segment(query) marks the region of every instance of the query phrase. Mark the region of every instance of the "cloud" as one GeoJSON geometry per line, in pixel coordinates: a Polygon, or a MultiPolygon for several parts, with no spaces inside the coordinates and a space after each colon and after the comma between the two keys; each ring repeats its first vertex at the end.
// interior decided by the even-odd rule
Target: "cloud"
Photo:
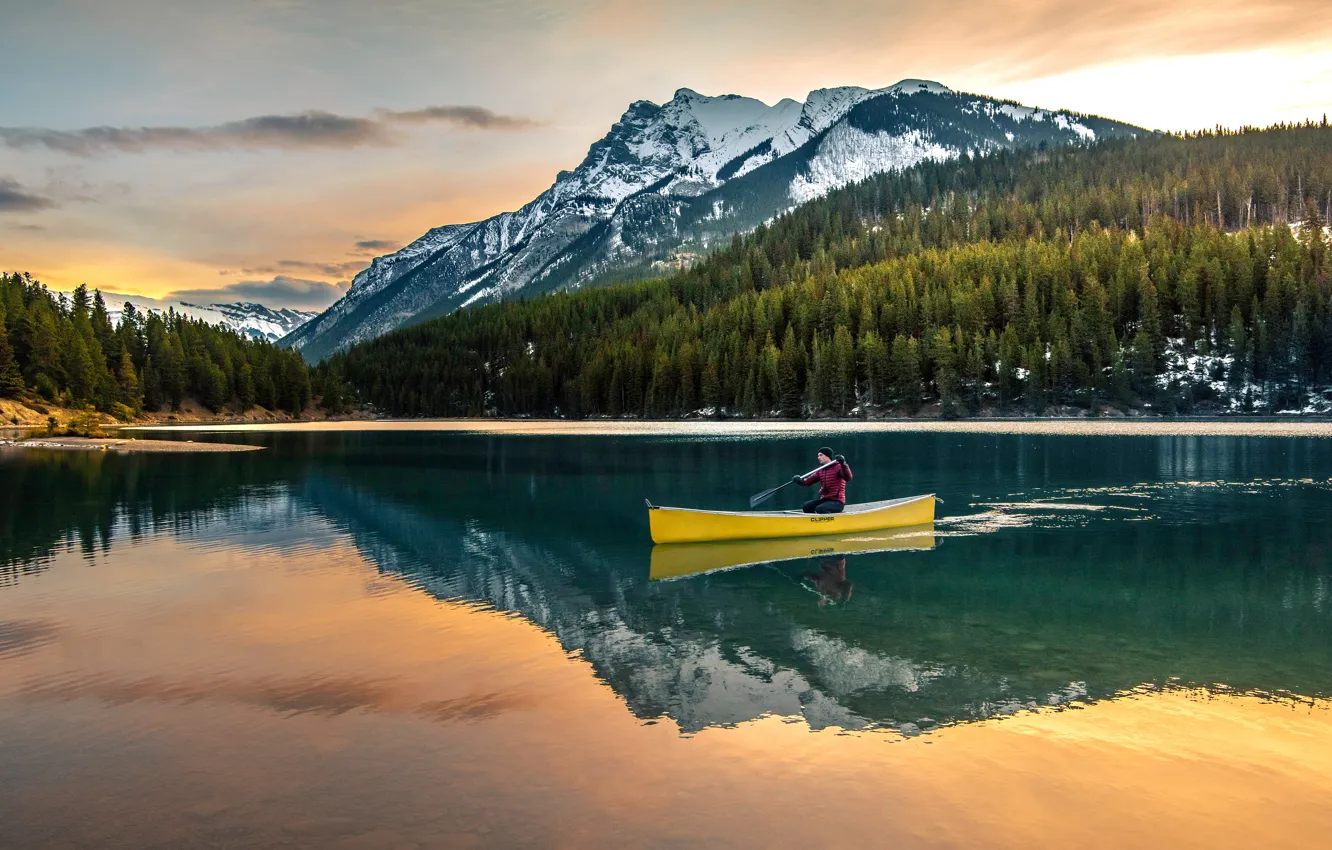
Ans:
{"type": "Polygon", "coordinates": [[[501,115],[483,107],[471,106],[431,106],[422,109],[407,111],[380,110],[377,114],[386,120],[410,124],[436,122],[444,122],[467,128],[478,129],[496,129],[515,130],[530,129],[540,126],[539,122],[524,117],[501,115]]]}
{"type": "Polygon", "coordinates": [[[364,260],[356,260],[339,263],[324,263],[294,260],[279,260],[278,265],[283,268],[315,271],[330,277],[343,277],[352,275],[366,268],[367,264],[364,260]]]}
{"type": "Polygon", "coordinates": [[[403,247],[401,243],[391,240],[363,240],[355,243],[355,251],[352,253],[363,253],[390,252],[398,250],[403,247]]]}
{"type": "Polygon", "coordinates": [[[528,118],[498,114],[481,106],[433,106],[411,111],[377,110],[371,118],[345,116],[317,110],[285,115],[265,115],[208,127],[95,127],[76,130],[62,130],[28,127],[0,127],[0,145],[14,149],[44,149],[86,158],[112,152],[139,154],[154,150],[189,152],[258,149],[350,149],[371,146],[391,146],[401,141],[394,125],[407,124],[443,123],[466,129],[519,130],[538,126],[538,122],[528,118]]]}
{"type": "Polygon", "coordinates": [[[13,213],[33,212],[53,207],[55,203],[49,198],[26,191],[14,178],[0,178],[0,214],[13,213]]]}
{"type": "Polygon", "coordinates": [[[323,310],[340,298],[350,285],[346,280],[332,283],[278,275],[269,280],[254,280],[240,281],[216,288],[176,290],[162,296],[163,301],[183,301],[196,304],[229,303],[241,301],[261,303],[270,307],[285,307],[307,310],[323,310]]]}

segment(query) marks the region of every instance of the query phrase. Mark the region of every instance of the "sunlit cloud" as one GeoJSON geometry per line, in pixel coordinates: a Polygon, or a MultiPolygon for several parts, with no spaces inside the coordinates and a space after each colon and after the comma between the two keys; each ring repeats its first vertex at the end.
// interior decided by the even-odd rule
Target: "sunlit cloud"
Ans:
{"type": "Polygon", "coordinates": [[[94,127],[77,130],[61,130],[27,127],[0,127],[0,144],[18,150],[39,148],[75,156],[88,157],[111,152],[140,154],[155,150],[182,152],[219,151],[242,149],[349,149],[370,146],[392,146],[402,140],[394,125],[440,123],[471,130],[523,130],[540,125],[532,119],[498,114],[479,106],[434,106],[406,112],[378,110],[372,118],[345,116],[317,110],[287,115],[264,115],[207,127],[160,126],[156,127],[94,127]]]}
{"type": "Polygon", "coordinates": [[[285,269],[298,269],[308,271],[314,271],[329,277],[342,277],[355,274],[365,268],[367,264],[362,260],[357,260],[339,263],[325,263],[296,260],[279,260],[278,266],[285,269]]]}

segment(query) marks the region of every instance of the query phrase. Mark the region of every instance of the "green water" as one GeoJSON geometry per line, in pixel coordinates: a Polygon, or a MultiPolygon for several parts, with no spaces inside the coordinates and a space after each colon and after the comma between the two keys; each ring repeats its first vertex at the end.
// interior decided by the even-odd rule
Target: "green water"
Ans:
{"type": "MultiPolygon", "coordinates": [[[[1067,694],[1108,695],[1143,684],[1175,681],[1311,695],[1332,693],[1329,521],[1332,517],[1332,441],[1211,438],[1020,437],[916,434],[846,439],[837,448],[854,462],[853,501],[935,492],[942,498],[935,550],[850,556],[847,571],[855,591],[847,604],[823,607],[808,576],[821,568],[816,558],[655,584],[647,579],[650,551],[643,502],[735,510],[755,491],[810,463],[807,441],[354,434],[249,436],[271,447],[259,454],[162,458],[64,454],[8,458],[4,464],[2,580],[11,585],[47,568],[52,554],[70,546],[90,556],[150,534],[198,535],[239,550],[271,513],[294,518],[283,532],[299,540],[317,517],[348,533],[368,559],[436,596],[476,601],[523,615],[587,656],[639,717],[668,716],[690,728],[800,710],[799,700],[816,693],[830,714],[808,717],[812,725],[966,719],[1014,702],[1049,702],[1067,694]],[[746,694],[700,714],[696,690],[638,685],[678,677],[706,656],[715,660],[705,674],[748,681],[746,694]],[[768,687],[777,669],[798,672],[799,686],[768,687]],[[848,649],[865,654],[854,670],[832,659],[848,649]]],[[[796,506],[804,493],[791,487],[774,506],[796,506]]]]}
{"type": "MultiPolygon", "coordinates": [[[[0,680],[0,742],[21,716],[29,746],[0,757],[0,788],[52,780],[50,770],[78,770],[84,756],[115,769],[114,716],[135,698],[80,704],[78,744],[60,724],[31,718],[32,695],[53,693],[45,673],[89,677],[60,645],[60,634],[91,619],[107,630],[132,630],[106,599],[136,597],[151,611],[191,593],[167,565],[113,583],[105,563],[170,538],[184,551],[224,555],[254,583],[279,555],[284,569],[333,570],[323,548],[342,540],[381,578],[405,585],[406,593],[511,613],[553,636],[572,663],[586,663],[638,722],[668,723],[685,736],[777,715],[809,727],[907,735],[1045,707],[1090,704],[1144,689],[1201,685],[1215,692],[1249,692],[1301,699],[1332,696],[1332,548],[1332,440],[1240,437],[1110,437],[907,434],[840,436],[835,445],[853,464],[852,502],[935,492],[942,498],[931,548],[847,556],[848,599],[828,599],[814,579],[825,566],[819,559],[791,560],[663,581],[650,581],[645,496],[657,504],[736,510],[752,494],[809,467],[819,440],[774,438],[516,436],[349,432],[240,435],[268,450],[246,454],[144,456],[66,453],[0,455],[0,666],[23,659],[23,672],[0,680]]],[[[258,652],[206,664],[241,673],[263,659],[258,652]]],[[[806,493],[788,487],[773,506],[794,507],[806,493]]],[[[549,716],[549,737],[558,739],[560,718],[549,716]]]]}

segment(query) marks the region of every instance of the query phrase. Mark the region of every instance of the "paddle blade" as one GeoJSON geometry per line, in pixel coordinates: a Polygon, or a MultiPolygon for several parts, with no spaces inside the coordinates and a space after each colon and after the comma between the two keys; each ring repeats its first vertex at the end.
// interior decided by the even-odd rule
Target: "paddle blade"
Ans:
{"type": "Polygon", "coordinates": [[[777,492],[787,485],[784,484],[779,486],[762,492],[751,497],[749,501],[749,507],[752,508],[768,500],[777,492]]]}

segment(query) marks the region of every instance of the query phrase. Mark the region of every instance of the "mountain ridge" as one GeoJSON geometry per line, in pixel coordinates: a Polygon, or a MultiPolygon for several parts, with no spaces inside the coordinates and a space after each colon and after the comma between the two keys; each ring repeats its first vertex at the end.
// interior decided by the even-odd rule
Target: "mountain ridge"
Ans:
{"type": "Polygon", "coordinates": [[[706,96],[683,87],[665,104],[634,101],[573,171],[561,171],[547,190],[519,209],[478,222],[435,228],[397,253],[375,259],[338,303],[282,340],[312,361],[383,332],[480,303],[584,286],[626,267],[670,256],[672,251],[692,246],[702,250],[828,191],[886,170],[905,168],[922,161],[1025,145],[1082,143],[1101,138],[1143,133],[1142,128],[1064,110],[1045,110],[977,95],[960,94],[934,81],[908,79],[879,90],[851,86],[813,90],[803,103],[788,98],[771,105],[739,95],[706,96]]]}

